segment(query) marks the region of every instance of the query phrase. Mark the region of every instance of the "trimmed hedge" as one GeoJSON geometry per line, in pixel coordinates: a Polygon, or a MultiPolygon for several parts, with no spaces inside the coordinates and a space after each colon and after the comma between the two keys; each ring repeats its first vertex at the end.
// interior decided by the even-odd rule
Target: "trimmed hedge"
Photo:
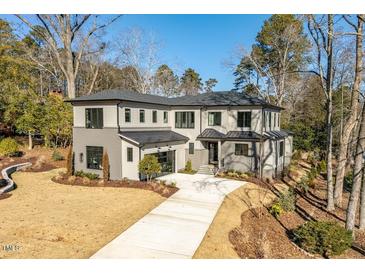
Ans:
{"type": "Polygon", "coordinates": [[[19,150],[19,146],[15,139],[10,138],[6,138],[0,141],[0,156],[15,156],[19,150]]]}

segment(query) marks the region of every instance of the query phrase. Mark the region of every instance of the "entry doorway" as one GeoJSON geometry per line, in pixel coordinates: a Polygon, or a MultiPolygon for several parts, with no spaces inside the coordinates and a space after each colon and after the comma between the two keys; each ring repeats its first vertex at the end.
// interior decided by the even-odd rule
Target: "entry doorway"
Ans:
{"type": "Polygon", "coordinates": [[[208,163],[214,165],[218,165],[218,142],[208,142],[209,156],[209,158],[208,163]]]}

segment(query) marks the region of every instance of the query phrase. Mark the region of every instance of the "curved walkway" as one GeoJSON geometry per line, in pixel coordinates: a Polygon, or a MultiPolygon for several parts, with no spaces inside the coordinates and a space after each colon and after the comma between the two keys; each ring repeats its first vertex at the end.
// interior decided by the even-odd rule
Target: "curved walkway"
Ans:
{"type": "Polygon", "coordinates": [[[210,175],[203,175],[199,174],[191,175],[177,173],[164,176],[159,178],[168,182],[175,182],[180,190],[137,222],[124,232],[97,252],[90,258],[192,258],[204,237],[218,210],[226,195],[237,188],[245,184],[245,182],[216,178],[210,175]]]}
{"type": "Polygon", "coordinates": [[[13,180],[10,178],[11,174],[23,168],[30,166],[32,164],[29,162],[25,162],[27,163],[18,164],[10,166],[2,170],[1,172],[3,179],[7,181],[7,185],[4,186],[0,188],[0,194],[11,191],[12,190],[15,188],[15,184],[13,180]]]}

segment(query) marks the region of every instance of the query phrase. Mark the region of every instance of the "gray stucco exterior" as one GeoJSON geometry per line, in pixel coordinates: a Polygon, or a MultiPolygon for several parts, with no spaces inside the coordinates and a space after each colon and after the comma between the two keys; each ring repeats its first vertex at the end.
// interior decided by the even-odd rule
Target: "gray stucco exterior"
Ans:
{"type": "Polygon", "coordinates": [[[175,158],[174,162],[176,171],[185,167],[186,162],[190,160],[194,169],[198,169],[200,166],[209,164],[210,152],[208,142],[213,142],[217,144],[218,160],[215,164],[220,168],[238,170],[242,172],[253,172],[258,174],[260,170],[265,177],[271,177],[277,175],[290,163],[292,151],[292,137],[280,130],[280,108],[276,107],[255,99],[250,100],[242,98],[240,106],[237,102],[228,105],[227,93],[217,93],[211,98],[204,100],[204,95],[178,100],[172,100],[164,98],[129,93],[125,96],[112,92],[113,97],[100,94],[96,96],[92,95],[89,101],[86,96],[81,100],[72,101],[74,113],[73,146],[75,161],[75,170],[81,170],[102,175],[102,169],[88,169],[86,165],[87,161],[86,146],[98,146],[108,153],[110,164],[110,179],[116,179],[127,178],[139,180],[138,163],[146,154],[174,151],[175,158]],[[143,132],[147,135],[157,131],[178,133],[174,136],[181,135],[187,139],[161,143],[155,142],[147,144],[138,143],[138,140],[133,140],[134,132],[143,132]],[[103,128],[98,129],[85,127],[85,112],[87,108],[103,108],[103,128]],[[190,128],[177,128],[175,122],[175,112],[194,112],[194,126],[190,128]],[[238,112],[249,112],[251,119],[250,125],[246,127],[238,127],[238,112]],[[209,121],[209,112],[220,112],[221,120],[221,125],[212,125],[209,121]],[[235,155],[235,144],[247,144],[249,149],[248,155],[235,155]],[[217,136],[206,136],[218,138],[209,139],[199,138],[205,129],[211,129],[219,132],[217,136]],[[283,156],[279,156],[280,142],[284,144],[283,156]],[[194,143],[194,154],[189,152],[189,143],[194,143]],[[133,159],[127,159],[127,151],[132,151],[133,159]],[[143,110],[145,118],[143,122],[140,121],[140,114],[143,110]],[[127,110],[131,119],[125,118],[127,110]],[[261,152],[264,158],[260,161],[261,152]],[[222,96],[222,101],[216,101],[222,96]],[[209,105],[202,105],[207,101],[209,105]],[[158,118],[153,120],[153,115],[158,118]],[[201,102],[199,106],[196,102],[201,102]],[[218,102],[215,106],[214,101],[218,102]]]}

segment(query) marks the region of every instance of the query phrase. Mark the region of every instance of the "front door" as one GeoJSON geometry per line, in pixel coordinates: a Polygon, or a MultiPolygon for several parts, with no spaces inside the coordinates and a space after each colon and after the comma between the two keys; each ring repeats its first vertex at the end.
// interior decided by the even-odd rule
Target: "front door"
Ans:
{"type": "Polygon", "coordinates": [[[210,142],[208,143],[209,153],[209,164],[217,165],[218,163],[218,143],[216,142],[210,142]]]}

